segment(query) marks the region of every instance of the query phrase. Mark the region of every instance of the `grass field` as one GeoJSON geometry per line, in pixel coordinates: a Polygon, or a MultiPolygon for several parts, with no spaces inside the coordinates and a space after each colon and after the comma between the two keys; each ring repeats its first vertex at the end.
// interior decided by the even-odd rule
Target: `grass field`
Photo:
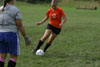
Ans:
{"type": "MultiPolygon", "coordinates": [[[[32,49],[36,47],[37,43],[42,36],[45,30],[46,26],[49,23],[47,22],[40,26],[36,26],[36,22],[37,22],[43,19],[47,10],[50,8],[50,5],[32,5],[23,3],[23,5],[20,4],[22,3],[17,3],[17,7],[19,7],[21,11],[23,18],[23,24],[24,24],[26,31],[27,29],[27,34],[31,37],[32,41],[32,42],[31,46],[27,47],[25,47],[25,44],[23,39],[21,35],[21,54],[18,59],[16,67],[100,67],[100,9],[96,10],[77,10],[73,7],[68,8],[70,7],[62,6],[60,4],[60,6],[66,14],[67,18],[67,21],[63,27],[62,30],[61,34],[56,38],[52,44],[52,45],[48,50],[43,57],[36,56],[36,55],[31,52],[32,49]]],[[[41,48],[43,49],[44,46],[41,48]]],[[[46,43],[43,44],[45,45],[46,43]]],[[[8,62],[8,57],[7,60],[8,62]]]]}

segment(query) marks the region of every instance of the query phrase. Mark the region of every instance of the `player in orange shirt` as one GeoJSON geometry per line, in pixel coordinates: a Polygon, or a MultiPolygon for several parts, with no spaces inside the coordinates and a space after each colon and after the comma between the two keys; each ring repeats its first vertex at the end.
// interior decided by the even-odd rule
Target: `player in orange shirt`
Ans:
{"type": "Polygon", "coordinates": [[[66,21],[66,16],[63,11],[62,9],[57,7],[57,0],[52,0],[51,4],[52,8],[47,11],[46,16],[42,21],[37,23],[37,25],[41,25],[42,24],[49,19],[51,19],[49,21],[49,25],[48,23],[47,28],[43,36],[40,40],[37,46],[37,48],[32,50],[32,52],[36,52],[39,48],[40,50],[40,48],[47,38],[49,37],[48,43],[46,45],[44,49],[44,52],[46,52],[46,51],[56,37],[61,31],[61,27],[63,26],[66,21]],[[63,18],[63,21],[60,20],[63,18]]]}

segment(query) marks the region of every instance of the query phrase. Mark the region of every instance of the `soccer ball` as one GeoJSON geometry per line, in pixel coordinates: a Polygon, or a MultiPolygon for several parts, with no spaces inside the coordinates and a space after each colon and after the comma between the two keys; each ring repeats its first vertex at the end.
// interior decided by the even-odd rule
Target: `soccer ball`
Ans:
{"type": "Polygon", "coordinates": [[[36,52],[36,55],[40,56],[44,56],[44,51],[40,49],[39,48],[36,52]]]}

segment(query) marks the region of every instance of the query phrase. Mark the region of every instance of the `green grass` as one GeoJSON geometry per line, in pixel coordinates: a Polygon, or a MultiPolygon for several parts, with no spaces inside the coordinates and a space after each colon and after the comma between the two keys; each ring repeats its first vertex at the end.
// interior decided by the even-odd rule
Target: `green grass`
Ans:
{"type": "MultiPolygon", "coordinates": [[[[31,37],[32,41],[32,42],[31,46],[27,47],[25,47],[25,44],[23,39],[21,35],[21,54],[18,59],[16,67],[100,67],[100,32],[100,9],[96,10],[76,10],[75,8],[71,7],[65,7],[60,5],[60,6],[64,11],[65,12],[67,17],[67,21],[63,27],[62,30],[61,34],[57,36],[57,37],[52,44],[52,45],[48,50],[43,57],[41,57],[37,56],[30,51],[34,48],[35,48],[39,40],[42,36],[45,30],[46,26],[48,23],[48,21],[42,25],[40,26],[36,26],[36,22],[37,22],[43,19],[47,10],[52,7],[49,7],[51,6],[44,4],[46,5],[32,5],[24,3],[25,4],[21,5],[23,3],[16,3],[17,7],[20,8],[23,18],[23,23],[27,32],[27,34],[31,37]]],[[[45,42],[42,48],[43,49],[46,43],[45,42]]],[[[8,57],[7,60],[8,62],[8,57]]]]}

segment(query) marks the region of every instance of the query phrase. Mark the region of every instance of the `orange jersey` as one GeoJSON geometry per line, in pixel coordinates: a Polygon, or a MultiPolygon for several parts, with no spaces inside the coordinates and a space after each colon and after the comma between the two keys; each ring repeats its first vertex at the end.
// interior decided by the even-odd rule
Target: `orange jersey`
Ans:
{"type": "Polygon", "coordinates": [[[62,9],[60,8],[58,8],[54,11],[52,8],[48,10],[46,14],[47,14],[47,15],[50,19],[49,24],[50,24],[55,27],[57,28],[61,28],[61,26],[60,25],[62,16],[66,16],[65,15],[62,9]]]}

